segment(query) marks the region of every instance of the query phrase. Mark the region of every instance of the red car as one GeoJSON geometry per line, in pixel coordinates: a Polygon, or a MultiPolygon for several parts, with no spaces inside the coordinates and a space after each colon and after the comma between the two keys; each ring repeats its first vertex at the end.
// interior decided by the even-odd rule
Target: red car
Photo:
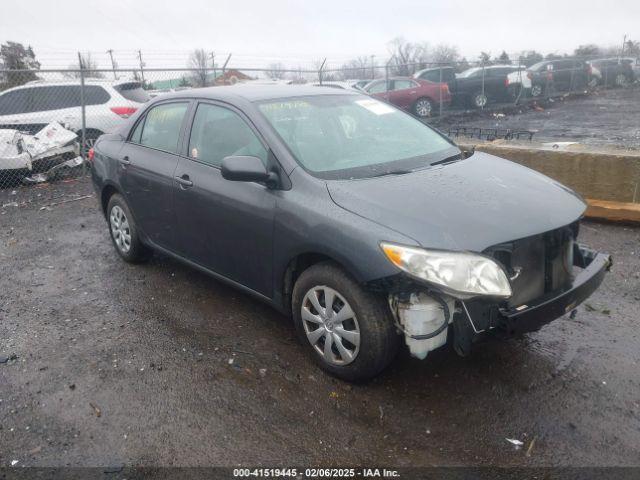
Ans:
{"type": "Polygon", "coordinates": [[[439,83],[423,80],[404,77],[394,77],[387,80],[383,79],[372,81],[364,87],[364,91],[375,97],[382,99],[412,113],[421,118],[431,117],[440,103],[447,107],[451,102],[451,95],[447,83],[439,83]]]}

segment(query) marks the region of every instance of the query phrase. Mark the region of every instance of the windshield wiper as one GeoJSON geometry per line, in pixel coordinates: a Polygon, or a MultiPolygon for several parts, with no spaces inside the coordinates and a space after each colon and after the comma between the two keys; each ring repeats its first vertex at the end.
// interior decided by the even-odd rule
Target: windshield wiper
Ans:
{"type": "Polygon", "coordinates": [[[437,161],[431,163],[432,166],[435,165],[443,164],[463,159],[463,157],[462,153],[458,153],[458,154],[453,155],[437,161]]]}
{"type": "Polygon", "coordinates": [[[371,176],[367,178],[373,178],[385,176],[390,175],[402,175],[412,173],[412,170],[390,170],[392,171],[387,171],[378,173],[371,176]]]}

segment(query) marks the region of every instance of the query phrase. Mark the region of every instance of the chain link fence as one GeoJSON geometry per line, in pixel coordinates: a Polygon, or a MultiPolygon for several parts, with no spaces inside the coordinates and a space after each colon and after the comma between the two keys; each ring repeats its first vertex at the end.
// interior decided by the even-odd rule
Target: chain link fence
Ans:
{"type": "MultiPolygon", "coordinates": [[[[347,68],[328,68],[325,61],[315,69],[231,68],[176,69],[50,70],[0,70],[0,187],[29,183],[39,183],[86,173],[84,160],[94,141],[102,134],[116,131],[134,113],[152,98],[170,92],[202,87],[229,85],[240,83],[267,84],[305,84],[344,89],[354,89],[399,106],[427,122],[449,117],[461,117],[479,112],[501,112],[517,106],[535,106],[558,97],[584,95],[604,89],[630,87],[640,78],[639,60],[622,58],[597,59],[565,58],[543,61],[533,65],[517,62],[506,65],[462,62],[444,63],[399,63],[393,56],[386,64],[347,68]]],[[[455,125],[444,130],[452,136],[502,137],[531,139],[534,133],[515,129],[477,128],[455,125]]]]}

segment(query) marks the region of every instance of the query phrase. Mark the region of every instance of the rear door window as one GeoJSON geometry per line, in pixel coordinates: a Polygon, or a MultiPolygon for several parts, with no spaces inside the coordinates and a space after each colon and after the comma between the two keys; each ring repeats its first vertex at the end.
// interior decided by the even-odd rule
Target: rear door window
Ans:
{"type": "Polygon", "coordinates": [[[127,100],[139,103],[143,103],[147,102],[150,98],[146,90],[142,89],[142,84],[138,82],[129,82],[131,83],[126,83],[115,85],[114,89],[127,100]]]}
{"type": "Polygon", "coordinates": [[[147,112],[139,143],[145,146],[172,153],[177,153],[179,136],[187,109],[188,103],[174,103],[162,104],[154,107],[147,112]]]}
{"type": "Polygon", "coordinates": [[[415,85],[412,81],[408,80],[394,80],[394,85],[393,90],[402,90],[409,89],[415,87],[415,85]]]}

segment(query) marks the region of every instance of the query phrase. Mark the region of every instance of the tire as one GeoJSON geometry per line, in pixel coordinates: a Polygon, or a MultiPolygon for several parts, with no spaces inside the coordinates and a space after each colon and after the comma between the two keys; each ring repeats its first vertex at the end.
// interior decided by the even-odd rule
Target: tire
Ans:
{"type": "Polygon", "coordinates": [[[107,208],[107,219],[111,238],[117,253],[128,263],[139,263],[148,259],[150,255],[150,250],[141,243],[138,230],[129,208],[124,199],[121,195],[116,193],[110,197],[107,208]]]}
{"type": "Polygon", "coordinates": [[[297,334],[308,352],[320,367],[335,377],[352,382],[362,381],[372,378],[383,370],[393,359],[398,349],[400,340],[391,317],[388,305],[383,297],[364,289],[342,269],[331,261],[311,266],[301,274],[294,286],[292,301],[292,311],[297,334]],[[327,298],[333,298],[331,311],[329,315],[324,314],[327,298]],[[326,350],[328,337],[331,339],[330,351],[326,350]],[[314,307],[313,296],[316,301],[320,311],[314,307]]]}
{"type": "Polygon", "coordinates": [[[471,95],[469,100],[472,107],[477,109],[481,109],[487,106],[489,99],[486,93],[487,92],[483,93],[482,91],[478,91],[471,95]]]}
{"type": "Polygon", "coordinates": [[[537,84],[533,84],[530,90],[531,97],[537,98],[538,97],[542,96],[544,92],[544,87],[543,89],[542,85],[537,84]]]}
{"type": "Polygon", "coordinates": [[[431,117],[434,111],[434,104],[432,100],[426,97],[422,97],[415,101],[412,109],[415,115],[421,118],[426,118],[431,117]]]}
{"type": "Polygon", "coordinates": [[[621,73],[615,76],[614,83],[616,87],[623,87],[627,86],[629,82],[627,76],[621,73]]]}

